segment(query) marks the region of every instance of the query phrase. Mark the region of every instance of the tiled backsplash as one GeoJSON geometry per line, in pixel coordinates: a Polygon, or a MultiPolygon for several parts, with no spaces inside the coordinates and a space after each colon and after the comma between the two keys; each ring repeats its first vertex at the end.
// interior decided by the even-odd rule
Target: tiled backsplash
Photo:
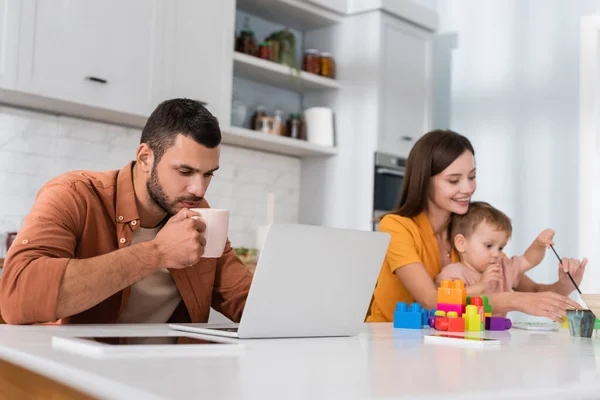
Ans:
{"type": "MultiPolygon", "coordinates": [[[[0,234],[19,229],[25,215],[29,212],[39,188],[52,177],[75,169],[104,170],[120,169],[133,158],[140,139],[140,130],[60,116],[7,107],[0,107],[0,234]]],[[[223,145],[221,156],[221,166],[210,186],[206,197],[212,207],[231,209],[230,230],[230,239],[234,247],[254,247],[256,227],[266,222],[267,192],[272,191],[275,196],[275,221],[295,223],[298,219],[300,172],[300,160],[293,158],[223,145]]]]}

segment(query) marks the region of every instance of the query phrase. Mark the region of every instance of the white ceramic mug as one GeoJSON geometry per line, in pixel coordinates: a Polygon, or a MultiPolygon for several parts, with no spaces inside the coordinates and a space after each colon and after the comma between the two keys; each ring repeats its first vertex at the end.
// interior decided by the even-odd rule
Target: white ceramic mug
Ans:
{"type": "Polygon", "coordinates": [[[200,214],[200,219],[206,223],[206,229],[202,234],[206,239],[205,251],[202,257],[205,258],[217,258],[222,256],[226,243],[228,235],[229,214],[229,210],[225,209],[197,208],[191,208],[190,210],[200,214]]]}

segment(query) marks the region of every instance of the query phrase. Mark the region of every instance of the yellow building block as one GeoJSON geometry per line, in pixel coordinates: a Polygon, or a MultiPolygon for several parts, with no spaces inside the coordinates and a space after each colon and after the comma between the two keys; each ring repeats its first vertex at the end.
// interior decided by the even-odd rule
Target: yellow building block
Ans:
{"type": "Polygon", "coordinates": [[[468,305],[466,308],[466,311],[464,315],[465,321],[465,331],[481,331],[481,324],[482,322],[476,306],[472,305],[468,305]]]}

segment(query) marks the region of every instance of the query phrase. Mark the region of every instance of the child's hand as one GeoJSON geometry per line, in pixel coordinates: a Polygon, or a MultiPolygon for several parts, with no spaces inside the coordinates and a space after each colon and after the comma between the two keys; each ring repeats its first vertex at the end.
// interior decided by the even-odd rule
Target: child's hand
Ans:
{"type": "Polygon", "coordinates": [[[552,245],[554,245],[554,244],[553,240],[555,235],[555,231],[551,229],[544,229],[536,239],[536,243],[539,247],[544,248],[548,248],[552,245]]]}
{"type": "Polygon", "coordinates": [[[502,266],[499,264],[492,264],[486,268],[481,277],[479,282],[483,287],[484,292],[490,291],[495,289],[501,285],[503,281],[502,266]]]}

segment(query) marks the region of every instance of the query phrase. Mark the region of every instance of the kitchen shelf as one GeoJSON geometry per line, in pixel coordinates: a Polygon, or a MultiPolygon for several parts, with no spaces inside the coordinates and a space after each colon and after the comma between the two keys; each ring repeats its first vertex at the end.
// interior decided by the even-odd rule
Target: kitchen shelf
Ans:
{"type": "Polygon", "coordinates": [[[265,60],[239,52],[234,52],[234,75],[243,78],[277,87],[291,91],[304,93],[320,91],[335,90],[340,89],[340,83],[336,80],[301,71],[299,75],[289,66],[265,60]]]}
{"type": "Polygon", "coordinates": [[[310,143],[305,141],[291,138],[272,135],[244,128],[236,127],[229,127],[222,130],[222,143],[225,144],[291,156],[298,157],[313,157],[332,156],[338,153],[337,147],[327,147],[310,143]]]}
{"type": "Polygon", "coordinates": [[[297,30],[304,31],[320,28],[333,25],[340,23],[342,18],[340,15],[317,6],[302,0],[237,0],[236,5],[238,9],[257,16],[297,30]]]}

